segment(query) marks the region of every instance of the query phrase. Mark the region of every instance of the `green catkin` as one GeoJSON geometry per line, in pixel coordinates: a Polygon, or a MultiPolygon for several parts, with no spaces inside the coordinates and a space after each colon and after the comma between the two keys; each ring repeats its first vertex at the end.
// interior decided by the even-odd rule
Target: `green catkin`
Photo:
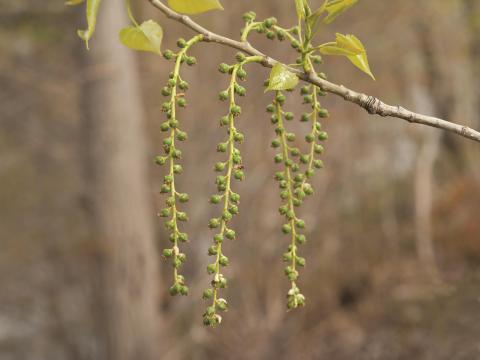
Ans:
{"type": "MultiPolygon", "coordinates": [[[[164,249],[162,253],[164,257],[171,260],[173,268],[173,283],[170,287],[169,291],[172,296],[179,295],[187,295],[189,290],[185,283],[185,277],[179,274],[179,269],[186,259],[186,255],[180,251],[179,243],[188,241],[188,235],[180,230],[178,222],[188,221],[188,217],[186,213],[179,210],[179,203],[184,203],[188,202],[189,198],[188,194],[178,192],[176,186],[175,180],[177,175],[181,174],[183,170],[180,164],[176,164],[182,157],[181,151],[177,146],[176,141],[181,142],[187,140],[187,133],[181,130],[181,125],[177,117],[177,107],[186,107],[186,100],[183,94],[179,94],[178,89],[185,91],[188,89],[188,83],[180,78],[180,69],[184,59],[192,59],[186,55],[188,50],[195,44],[203,39],[203,35],[198,35],[187,41],[180,39],[177,44],[181,49],[176,55],[170,50],[165,51],[163,55],[167,59],[175,59],[175,68],[168,81],[167,86],[162,89],[162,95],[170,99],[162,105],[162,109],[166,114],[166,121],[162,123],[160,129],[165,132],[168,132],[168,136],[163,140],[163,145],[164,155],[156,156],[156,163],[159,165],[168,165],[168,174],[164,177],[164,181],[161,187],[161,193],[167,194],[166,207],[160,212],[160,216],[166,218],[165,226],[170,233],[169,237],[173,247],[164,249]]],[[[186,64],[193,65],[195,61],[191,60],[186,64]]]]}
{"type": "Polygon", "coordinates": [[[244,135],[236,129],[235,120],[241,115],[241,107],[236,104],[235,96],[246,96],[246,89],[237,82],[246,78],[246,73],[242,66],[248,63],[261,60],[261,57],[247,57],[241,53],[236,55],[237,63],[232,66],[225,64],[220,64],[219,71],[223,73],[231,73],[229,87],[225,90],[220,92],[219,97],[220,101],[229,101],[228,114],[221,118],[220,124],[227,127],[228,140],[217,145],[217,151],[221,153],[227,153],[227,158],[225,162],[219,162],[215,164],[214,171],[220,174],[216,178],[216,184],[218,193],[213,195],[209,201],[213,204],[222,204],[222,211],[219,217],[212,218],[209,222],[209,227],[217,231],[213,238],[213,244],[208,250],[208,255],[214,257],[214,262],[207,266],[207,273],[212,275],[211,287],[203,291],[203,298],[211,302],[203,316],[203,323],[208,326],[215,326],[221,323],[222,318],[219,312],[227,311],[228,305],[226,300],[220,297],[220,290],[227,286],[227,280],[220,270],[229,264],[229,260],[224,254],[222,246],[225,239],[234,240],[236,235],[235,231],[228,226],[233,217],[239,213],[238,207],[241,196],[232,190],[232,180],[242,181],[245,177],[243,169],[241,153],[237,146],[244,141],[244,135]]]}
{"type": "Polygon", "coordinates": [[[288,264],[285,268],[285,274],[290,281],[291,286],[287,294],[287,305],[288,309],[292,309],[305,305],[305,297],[301,294],[296,282],[299,276],[298,267],[305,267],[305,259],[298,255],[298,245],[305,243],[305,236],[299,232],[305,227],[304,221],[296,216],[296,209],[302,202],[305,195],[301,187],[304,178],[303,174],[299,173],[299,165],[292,159],[291,152],[296,149],[288,145],[293,141],[295,137],[293,133],[288,133],[284,125],[284,119],[291,117],[289,113],[284,112],[282,107],[285,101],[285,96],[279,91],[277,91],[273,104],[266,109],[269,112],[273,111],[272,121],[276,126],[275,131],[277,135],[276,139],[272,143],[272,147],[276,148],[280,151],[275,157],[275,163],[283,163],[283,170],[276,173],[275,178],[279,183],[280,191],[280,196],[284,203],[279,210],[280,214],[286,218],[286,223],[282,225],[281,229],[283,233],[290,236],[290,244],[287,251],[283,256],[283,260],[288,264]]]}

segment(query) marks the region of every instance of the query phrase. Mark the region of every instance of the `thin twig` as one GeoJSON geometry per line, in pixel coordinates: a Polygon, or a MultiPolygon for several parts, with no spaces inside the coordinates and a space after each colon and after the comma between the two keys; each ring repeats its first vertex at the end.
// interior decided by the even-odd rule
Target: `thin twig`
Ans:
{"type": "MultiPolygon", "coordinates": [[[[454,123],[438,118],[413,112],[399,106],[395,106],[389,105],[374,97],[351,90],[342,85],[338,85],[323,79],[314,73],[304,73],[297,69],[289,68],[289,70],[297,74],[299,78],[307,82],[318,86],[325,91],[340,96],[347,101],[357,104],[373,115],[379,115],[383,117],[393,117],[405,120],[411,123],[421,124],[452,132],[469,139],[480,142],[480,132],[465,126],[454,123]]],[[[167,17],[183,24],[194,31],[204,36],[204,41],[217,43],[226,46],[237,49],[249,55],[256,56],[262,56],[264,60],[261,64],[266,67],[273,67],[278,61],[264,54],[255,48],[248,42],[240,42],[217,34],[206,29],[194,21],[189,16],[179,14],[171,9],[159,0],[148,0],[151,4],[165,14],[167,17]]]]}

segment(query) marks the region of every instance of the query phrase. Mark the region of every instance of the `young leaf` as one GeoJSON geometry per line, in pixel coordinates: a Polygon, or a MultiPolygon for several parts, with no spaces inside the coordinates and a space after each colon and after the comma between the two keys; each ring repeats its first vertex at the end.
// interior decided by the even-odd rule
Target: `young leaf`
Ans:
{"type": "Polygon", "coordinates": [[[367,54],[365,49],[363,45],[358,38],[353,35],[348,35],[336,34],[336,42],[332,42],[324,44],[318,47],[320,53],[326,55],[330,55],[345,56],[358,68],[367,74],[373,79],[375,80],[375,78],[371,71],[368,61],[367,54]]]}
{"type": "Polygon", "coordinates": [[[297,76],[293,73],[283,64],[278,63],[274,65],[271,71],[269,81],[269,85],[266,91],[273,90],[277,91],[278,90],[289,90],[294,88],[298,84],[299,80],[297,76]]]}
{"type": "Polygon", "coordinates": [[[305,12],[304,1],[302,0],[295,0],[295,4],[297,15],[298,17],[302,19],[305,18],[305,12]]]}
{"type": "Polygon", "coordinates": [[[340,15],[356,4],[359,0],[329,0],[325,5],[325,9],[328,13],[328,14],[324,19],[323,21],[327,24],[331,23],[340,15]]]}
{"type": "Polygon", "coordinates": [[[86,9],[86,15],[88,27],[86,30],[78,30],[77,32],[78,36],[84,40],[86,44],[87,49],[89,49],[89,40],[92,36],[95,30],[96,22],[98,11],[101,1],[102,0],[87,0],[86,9]]]}
{"type": "Polygon", "coordinates": [[[127,27],[121,30],[119,36],[121,43],[130,48],[139,51],[143,51],[152,52],[157,54],[161,54],[161,44],[163,37],[163,29],[153,20],[144,21],[140,26],[133,26],[127,27]]]}
{"type": "Polygon", "coordinates": [[[70,6],[74,6],[82,4],[85,0],[67,0],[66,2],[65,0],[65,5],[70,6]]]}
{"type": "Polygon", "coordinates": [[[223,8],[219,1],[220,0],[168,0],[168,3],[171,8],[176,11],[183,14],[197,14],[205,12],[212,10],[223,10],[223,8]]]}

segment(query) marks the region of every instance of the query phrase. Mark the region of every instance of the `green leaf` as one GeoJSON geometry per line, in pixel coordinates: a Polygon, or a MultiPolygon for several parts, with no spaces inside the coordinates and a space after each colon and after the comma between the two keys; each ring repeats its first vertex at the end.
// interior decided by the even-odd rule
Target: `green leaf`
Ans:
{"type": "Polygon", "coordinates": [[[324,19],[323,21],[327,24],[331,23],[340,15],[356,4],[359,0],[329,0],[325,5],[325,9],[328,13],[328,14],[324,19]]]}
{"type": "Polygon", "coordinates": [[[65,3],[65,5],[70,6],[74,6],[82,4],[85,0],[67,0],[65,3]]]}
{"type": "Polygon", "coordinates": [[[134,50],[152,52],[157,54],[161,54],[161,45],[163,37],[163,31],[160,25],[159,25],[153,20],[144,21],[140,26],[133,26],[127,27],[121,30],[119,36],[121,43],[134,50]]]}
{"type": "Polygon", "coordinates": [[[168,0],[169,7],[178,12],[184,14],[197,14],[205,12],[212,10],[223,10],[223,8],[219,1],[220,0],[168,0]]]}
{"type": "Polygon", "coordinates": [[[101,1],[102,0],[87,0],[86,9],[86,15],[88,27],[87,30],[78,30],[77,32],[78,36],[84,40],[86,44],[87,49],[89,49],[89,41],[93,34],[95,30],[96,22],[98,11],[101,1]]]}
{"type": "Polygon", "coordinates": [[[295,4],[297,15],[298,17],[302,19],[305,18],[305,12],[304,1],[302,0],[295,0],[295,4]]]}
{"type": "Polygon", "coordinates": [[[293,73],[283,64],[278,63],[273,66],[271,71],[269,81],[269,85],[266,91],[275,90],[289,90],[295,88],[299,81],[298,76],[293,73]]]}
{"type": "Polygon", "coordinates": [[[371,71],[368,60],[366,51],[363,45],[359,39],[353,35],[343,35],[336,33],[336,42],[332,42],[324,44],[318,47],[321,54],[328,55],[346,56],[355,66],[375,80],[375,78],[371,71]]]}

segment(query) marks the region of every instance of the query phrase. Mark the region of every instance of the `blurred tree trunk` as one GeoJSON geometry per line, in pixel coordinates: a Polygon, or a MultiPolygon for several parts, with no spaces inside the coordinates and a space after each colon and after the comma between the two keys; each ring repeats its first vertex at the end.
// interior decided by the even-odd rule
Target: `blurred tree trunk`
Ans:
{"type": "Polygon", "coordinates": [[[88,58],[91,63],[90,70],[99,77],[93,83],[88,93],[90,113],[91,155],[93,178],[93,196],[95,219],[103,254],[103,286],[109,359],[116,360],[151,360],[160,358],[158,351],[159,347],[158,270],[158,259],[154,243],[154,228],[153,203],[149,194],[148,163],[143,108],[134,53],[123,47],[118,40],[118,30],[127,23],[122,1],[112,1],[101,8],[97,29],[88,58]]]}

